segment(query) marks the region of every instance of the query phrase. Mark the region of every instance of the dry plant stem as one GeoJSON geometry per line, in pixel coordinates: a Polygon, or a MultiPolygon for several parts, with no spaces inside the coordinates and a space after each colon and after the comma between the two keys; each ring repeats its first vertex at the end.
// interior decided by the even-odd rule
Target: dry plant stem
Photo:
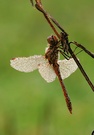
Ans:
{"type": "Polygon", "coordinates": [[[82,45],[78,43],[75,41],[74,42],[70,42],[70,44],[73,44],[85,51],[87,54],[93,58],[94,58],[94,53],[92,53],[88,50],[82,45]]]}
{"type": "MultiPolygon", "coordinates": [[[[78,60],[70,47],[70,45],[71,43],[82,49],[89,55],[93,58],[94,58],[94,54],[89,51],[83,46],[82,45],[77,43],[78,42],[73,41],[75,42],[70,42],[68,43],[69,49],[70,50],[68,50],[71,55],[74,59],[78,66],[81,72],[90,86],[93,91],[94,91],[94,86],[90,80],[88,76],[84,70],[82,66],[78,60]]],[[[61,30],[64,34],[64,35],[68,36],[68,35],[64,30],[55,19],[48,14],[43,8],[42,4],[40,0],[38,0],[40,1],[36,0],[36,5],[35,5],[38,10],[43,13],[46,19],[55,33],[60,40],[61,38],[61,36],[57,31],[51,22],[51,21],[61,30]],[[50,22],[50,18],[51,20],[50,22]]]]}
{"type": "MultiPolygon", "coordinates": [[[[53,17],[45,11],[42,5],[41,0],[40,2],[37,0],[36,1],[35,7],[41,12],[42,12],[47,20],[48,21],[49,19],[49,23],[51,18],[51,21],[63,32],[68,36],[68,35],[65,31],[53,17]]],[[[54,33],[58,36],[56,37],[60,38],[60,35],[58,34],[56,34],[57,33],[56,29],[54,32],[56,32],[54,33]]],[[[52,29],[54,30],[55,29],[55,27],[54,27],[52,23],[51,24],[49,24],[53,26],[52,29]],[[53,29],[53,28],[54,28],[54,29],[53,29]]]]}
{"type": "MultiPolygon", "coordinates": [[[[61,35],[60,37],[60,35],[57,31],[54,26],[51,22],[52,21],[64,34],[66,34],[67,37],[68,35],[65,31],[56,20],[45,11],[42,5],[41,0],[35,0],[36,2],[35,6],[39,11],[43,13],[46,19],[52,28],[55,33],[60,40],[61,35]],[[50,20],[51,18],[51,21],[50,20]]],[[[78,43],[74,41],[75,42],[70,42],[71,45],[71,43],[82,49],[89,55],[93,58],[94,58],[94,53],[92,53],[85,48],[85,47],[80,44],[78,44],[78,43]]],[[[33,4],[33,0],[31,0],[32,5],[33,4]]]]}
{"type": "Polygon", "coordinates": [[[53,30],[55,34],[56,34],[59,39],[60,39],[60,35],[57,31],[54,26],[51,22],[49,18],[52,16],[48,15],[48,13],[44,10],[42,5],[40,3],[36,2],[35,7],[41,12],[42,12],[45,18],[53,30]]]}
{"type": "MultiPolygon", "coordinates": [[[[65,31],[55,19],[46,12],[43,8],[42,4],[40,0],[36,0],[36,5],[35,5],[38,10],[43,13],[46,19],[52,28],[55,33],[59,39],[61,38],[60,34],[59,34],[51,22],[52,21],[64,34],[66,34],[67,37],[68,35],[65,31]],[[51,21],[50,20],[51,18],[51,21]]],[[[78,43],[74,41],[75,42],[70,42],[71,45],[71,43],[82,49],[89,55],[93,58],[94,58],[94,53],[92,53],[85,48],[85,47],[80,44],[78,44],[78,43]]]]}
{"type": "Polygon", "coordinates": [[[76,57],[71,48],[69,46],[69,51],[71,55],[74,59],[79,68],[81,72],[85,78],[87,82],[93,91],[94,93],[94,86],[87,75],[79,61],[76,57]]]}

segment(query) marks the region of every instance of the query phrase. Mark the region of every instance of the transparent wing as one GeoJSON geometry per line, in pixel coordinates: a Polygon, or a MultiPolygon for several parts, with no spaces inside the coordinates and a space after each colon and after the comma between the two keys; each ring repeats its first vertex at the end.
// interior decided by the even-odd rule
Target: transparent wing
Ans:
{"type": "Polygon", "coordinates": [[[72,58],[68,60],[64,59],[65,60],[58,60],[59,67],[62,79],[64,79],[71,75],[72,73],[76,71],[78,67],[75,62],[73,58],[72,58]]]}
{"type": "Polygon", "coordinates": [[[30,72],[38,68],[38,64],[39,66],[40,64],[45,62],[45,60],[44,56],[40,55],[33,55],[35,56],[26,57],[22,57],[14,58],[11,60],[10,61],[10,65],[15,69],[22,72],[30,72]]]}
{"type": "Polygon", "coordinates": [[[39,72],[41,75],[48,83],[54,81],[56,77],[56,75],[52,67],[49,63],[45,61],[45,63],[40,64],[38,67],[39,72]]]}

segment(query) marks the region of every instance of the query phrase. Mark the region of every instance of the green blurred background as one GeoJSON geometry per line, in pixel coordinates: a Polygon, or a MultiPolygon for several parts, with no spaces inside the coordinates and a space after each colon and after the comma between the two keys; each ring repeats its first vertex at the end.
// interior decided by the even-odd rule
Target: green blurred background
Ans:
{"type": "MultiPolygon", "coordinates": [[[[2,0],[0,2],[0,135],[63,135],[90,135],[94,128],[94,94],[81,74],[79,70],[78,70],[68,78],[64,80],[67,89],[72,101],[73,107],[73,115],[69,114],[65,103],[63,94],[57,78],[54,82],[48,84],[44,81],[37,70],[31,73],[22,73],[15,70],[10,67],[10,59],[14,57],[23,56],[31,56],[35,54],[44,54],[44,50],[46,46],[47,42],[46,40],[49,35],[53,34],[53,32],[45,20],[41,13],[39,13],[36,9],[32,7],[29,0],[15,0],[17,1],[9,0],[6,1],[2,0]]],[[[42,0],[45,8],[62,26],[69,34],[70,41],[74,40],[82,44],[87,48],[93,52],[94,52],[94,0],[58,0],[52,0],[48,1],[46,0],[42,0]]],[[[82,51],[78,56],[85,70],[90,77],[94,84],[94,60],[82,51]]]]}

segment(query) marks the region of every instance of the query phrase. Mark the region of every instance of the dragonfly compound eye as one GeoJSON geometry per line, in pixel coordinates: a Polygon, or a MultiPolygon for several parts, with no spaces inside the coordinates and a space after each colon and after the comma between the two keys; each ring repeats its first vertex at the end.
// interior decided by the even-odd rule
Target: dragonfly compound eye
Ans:
{"type": "Polygon", "coordinates": [[[50,45],[56,45],[58,42],[58,40],[56,36],[52,35],[48,37],[47,40],[50,45]]]}

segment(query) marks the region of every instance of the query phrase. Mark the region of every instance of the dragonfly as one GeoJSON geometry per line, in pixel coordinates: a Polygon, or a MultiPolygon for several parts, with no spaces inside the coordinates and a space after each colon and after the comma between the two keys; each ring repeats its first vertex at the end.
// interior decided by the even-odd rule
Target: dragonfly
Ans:
{"type": "MultiPolygon", "coordinates": [[[[48,12],[47,13],[45,9],[44,11],[44,8],[42,4],[41,0],[35,0],[36,3],[35,4],[36,9],[42,13],[50,26],[58,38],[60,40],[63,52],[63,56],[66,58],[68,57],[65,57],[69,55],[67,54],[70,54],[72,58],[73,58],[77,65],[84,77],[87,82],[93,91],[94,93],[94,86],[87,74],[79,61],[74,53],[74,52],[71,47],[71,44],[76,46],[76,48],[80,48],[82,52],[83,51],[87,53],[87,54],[93,58],[94,58],[94,53],[93,53],[86,49],[83,45],[78,43],[75,41],[70,42],[68,38],[68,34],[60,25],[48,12]],[[53,23],[59,28],[61,32],[60,33],[58,32],[53,24],[53,23]]],[[[33,5],[34,7],[34,3],[33,0],[30,0],[33,5]]]]}
{"type": "Polygon", "coordinates": [[[60,42],[57,38],[56,36],[52,35],[47,38],[48,43],[48,47],[46,49],[45,54],[44,56],[40,55],[36,55],[28,57],[20,57],[14,58],[10,60],[10,65],[15,69],[22,72],[31,72],[37,69],[39,69],[38,70],[40,74],[48,83],[54,81],[56,77],[57,76],[63,91],[65,99],[69,112],[72,113],[72,104],[68,94],[65,86],[63,82],[63,78],[64,79],[68,77],[74,72],[76,71],[78,67],[73,58],[69,57],[69,59],[60,60],[59,58],[60,53],[63,54],[62,47],[60,42]]]}

